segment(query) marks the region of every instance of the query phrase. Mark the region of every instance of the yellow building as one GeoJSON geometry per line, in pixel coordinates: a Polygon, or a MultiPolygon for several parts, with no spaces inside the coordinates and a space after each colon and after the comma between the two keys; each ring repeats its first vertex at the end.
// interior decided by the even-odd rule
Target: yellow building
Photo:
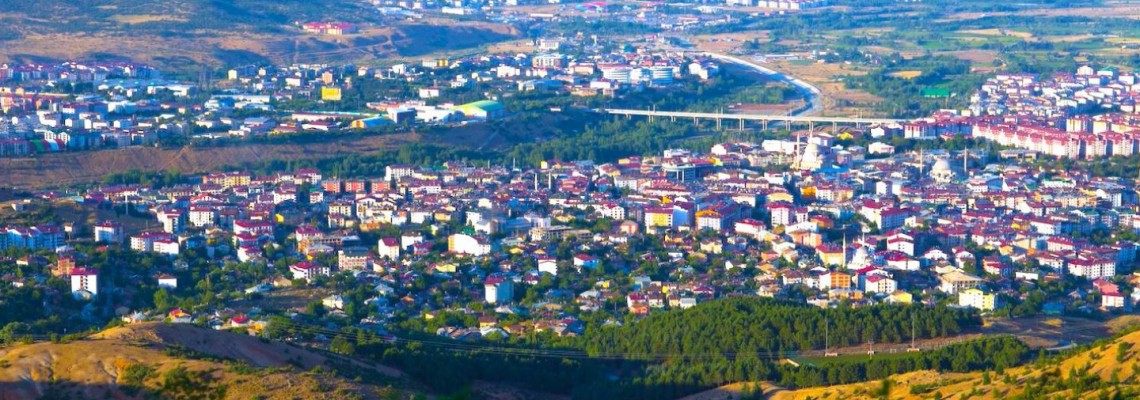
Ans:
{"type": "Polygon", "coordinates": [[[911,293],[899,290],[892,293],[889,298],[891,303],[902,304],[913,304],[913,296],[911,293]]]}
{"type": "Polygon", "coordinates": [[[803,186],[800,188],[801,192],[801,196],[806,199],[815,199],[817,190],[815,186],[808,186],[803,186]]]}
{"type": "Polygon", "coordinates": [[[766,196],[766,201],[769,203],[779,202],[783,202],[794,203],[794,199],[791,193],[785,192],[779,192],[777,193],[771,193],[766,196]]]}
{"type": "Polygon", "coordinates": [[[321,99],[324,101],[342,101],[342,89],[337,87],[321,87],[321,99]]]}
{"type": "Polygon", "coordinates": [[[659,209],[657,210],[647,210],[645,213],[645,225],[648,227],[673,227],[673,213],[671,209],[659,209]]]}
{"type": "Polygon", "coordinates": [[[818,253],[824,265],[845,265],[845,253],[842,248],[837,247],[833,249],[821,249],[818,253]]]}
{"type": "Polygon", "coordinates": [[[984,311],[993,311],[996,307],[996,296],[993,294],[988,294],[981,290],[976,288],[972,288],[963,291],[959,293],[959,305],[965,307],[972,307],[984,311]]]}

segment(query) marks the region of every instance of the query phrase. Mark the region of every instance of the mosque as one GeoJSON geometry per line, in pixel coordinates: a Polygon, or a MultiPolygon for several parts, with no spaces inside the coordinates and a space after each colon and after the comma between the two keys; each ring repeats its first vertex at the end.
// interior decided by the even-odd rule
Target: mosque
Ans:
{"type": "Polygon", "coordinates": [[[955,181],[957,177],[956,172],[951,167],[949,161],[945,158],[939,158],[933,165],[929,173],[929,177],[938,183],[949,183],[955,181]]]}

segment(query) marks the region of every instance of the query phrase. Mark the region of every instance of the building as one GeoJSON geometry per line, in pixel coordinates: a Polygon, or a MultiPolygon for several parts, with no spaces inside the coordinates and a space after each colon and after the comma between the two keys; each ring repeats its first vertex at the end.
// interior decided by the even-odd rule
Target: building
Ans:
{"type": "Polygon", "coordinates": [[[367,249],[360,247],[350,247],[338,251],[338,263],[337,265],[339,270],[362,270],[371,269],[371,263],[367,249]]]}
{"type": "Polygon", "coordinates": [[[168,248],[170,241],[177,245],[177,240],[171,234],[163,232],[146,232],[139,235],[132,236],[130,240],[130,248],[135,251],[142,252],[156,252],[156,242],[164,250],[170,251],[168,248]]]}
{"type": "Polygon", "coordinates": [[[558,267],[556,259],[551,257],[541,257],[537,259],[538,271],[541,273],[547,273],[556,277],[558,273],[558,267]]]}
{"type": "Polygon", "coordinates": [[[163,231],[174,234],[182,233],[185,228],[185,215],[180,211],[164,211],[157,213],[158,222],[163,226],[163,231]]]}
{"type": "Polygon", "coordinates": [[[387,258],[390,260],[397,260],[400,258],[401,248],[401,242],[395,238],[381,238],[378,242],[378,253],[381,258],[387,258]]]}
{"type": "Polygon", "coordinates": [[[341,101],[343,97],[342,89],[338,87],[327,86],[321,88],[321,101],[341,101]]]}
{"type": "Polygon", "coordinates": [[[174,275],[166,274],[160,274],[155,276],[157,283],[158,287],[172,289],[176,289],[178,285],[177,283],[177,279],[174,275]]]}
{"type": "Polygon", "coordinates": [[[794,208],[790,203],[782,202],[776,202],[768,205],[768,209],[770,216],[770,222],[771,226],[786,225],[784,226],[793,224],[794,208]]]}
{"type": "Polygon", "coordinates": [[[95,225],[94,230],[94,240],[98,243],[109,243],[122,244],[125,238],[123,226],[119,223],[111,221],[106,221],[95,225]]]}
{"type": "Polygon", "coordinates": [[[879,275],[871,275],[864,278],[864,291],[868,293],[883,293],[888,294],[893,293],[898,290],[897,281],[887,276],[879,275]]]}
{"type": "Polygon", "coordinates": [[[498,102],[489,100],[483,100],[461,105],[454,108],[468,118],[482,120],[488,120],[497,119],[505,116],[505,110],[502,104],[498,102]]]}
{"type": "Polygon", "coordinates": [[[325,275],[329,275],[331,271],[328,267],[319,265],[309,262],[300,262],[289,267],[294,279],[304,279],[310,281],[319,276],[325,275]]]}
{"type": "Polygon", "coordinates": [[[950,294],[955,294],[965,290],[978,287],[982,281],[980,278],[958,271],[953,271],[943,274],[939,278],[940,282],[939,289],[944,292],[950,294]]]}
{"type": "Polygon", "coordinates": [[[995,294],[988,294],[977,288],[965,289],[959,293],[959,306],[975,308],[982,311],[993,311],[997,306],[997,300],[995,294]]]}
{"type": "Polygon", "coordinates": [[[505,277],[501,276],[491,276],[486,279],[484,283],[485,295],[485,302],[492,304],[503,304],[510,303],[513,298],[513,282],[505,277]]]}
{"type": "Polygon", "coordinates": [[[573,257],[573,265],[579,269],[596,269],[599,265],[598,258],[585,254],[578,254],[573,257]]]}
{"type": "Polygon", "coordinates": [[[71,282],[71,292],[76,298],[83,299],[89,299],[98,295],[98,277],[96,271],[84,268],[77,268],[72,270],[70,278],[71,282]]]}
{"type": "Polygon", "coordinates": [[[465,234],[454,234],[448,237],[448,251],[452,253],[479,256],[490,254],[492,247],[488,239],[484,237],[478,237],[465,234]]]}
{"type": "Polygon", "coordinates": [[[654,228],[665,228],[669,229],[674,227],[674,209],[667,207],[651,207],[644,210],[644,223],[647,229],[654,228]]]}
{"type": "Polygon", "coordinates": [[[1071,275],[1088,279],[1106,278],[1110,278],[1115,275],[1115,261],[1104,258],[1086,258],[1082,257],[1069,260],[1067,262],[1068,271],[1071,275]]]}

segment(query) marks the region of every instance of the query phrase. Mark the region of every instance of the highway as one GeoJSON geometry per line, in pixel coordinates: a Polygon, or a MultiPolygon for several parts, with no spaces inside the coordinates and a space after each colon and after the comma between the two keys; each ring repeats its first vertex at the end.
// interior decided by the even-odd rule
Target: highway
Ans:
{"type": "Polygon", "coordinates": [[[796,88],[804,98],[808,107],[794,111],[791,115],[799,116],[804,115],[817,115],[823,111],[823,106],[820,98],[822,94],[821,90],[807,82],[802,80],[759,65],[753,62],[733,56],[715,53],[703,52],[704,55],[722,62],[725,62],[734,64],[757,71],[775,80],[787,83],[796,88]]]}

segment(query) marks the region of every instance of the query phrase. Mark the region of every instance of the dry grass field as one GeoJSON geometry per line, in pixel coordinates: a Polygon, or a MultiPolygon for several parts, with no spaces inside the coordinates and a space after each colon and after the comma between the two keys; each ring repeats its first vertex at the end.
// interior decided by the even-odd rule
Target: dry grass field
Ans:
{"type": "Polygon", "coordinates": [[[870,108],[883,100],[865,91],[848,89],[841,80],[845,75],[860,76],[868,73],[866,67],[836,63],[808,63],[792,61],[778,61],[770,63],[765,66],[798,78],[810,83],[821,90],[824,109],[824,115],[853,115],[872,116],[876,115],[870,108]],[[840,104],[850,104],[845,107],[840,104]]]}
{"type": "Polygon", "coordinates": [[[893,77],[905,79],[913,79],[922,76],[922,71],[916,70],[907,70],[903,71],[898,71],[888,74],[893,77]]]}
{"type": "Polygon", "coordinates": [[[29,158],[0,158],[0,170],[7,172],[0,177],[0,186],[10,186],[20,188],[32,188],[63,185],[102,180],[107,174],[129,170],[158,171],[176,169],[185,173],[198,173],[217,169],[223,166],[276,159],[320,159],[381,151],[389,151],[401,144],[421,139],[419,135],[410,133],[392,135],[369,136],[305,144],[254,144],[213,148],[164,149],[151,147],[137,147],[115,150],[47,154],[29,158]]]}
{"type": "Polygon", "coordinates": [[[317,367],[328,369],[335,363],[378,376],[385,376],[393,382],[405,381],[400,371],[382,366],[366,364],[345,359],[336,359],[300,348],[272,342],[263,342],[254,337],[183,325],[151,323],[110,329],[86,339],[61,344],[41,343],[0,348],[0,400],[38,399],[48,395],[53,398],[96,398],[119,399],[136,398],[123,387],[125,371],[136,366],[153,369],[154,373],[142,382],[147,389],[158,390],[164,373],[178,367],[205,373],[213,387],[225,386],[225,399],[340,399],[344,398],[383,399],[387,390],[380,387],[353,381],[335,374],[308,372],[317,367]],[[207,359],[171,356],[163,351],[174,346],[184,348],[219,359],[227,359],[254,367],[238,369],[229,364],[207,359]]]}

